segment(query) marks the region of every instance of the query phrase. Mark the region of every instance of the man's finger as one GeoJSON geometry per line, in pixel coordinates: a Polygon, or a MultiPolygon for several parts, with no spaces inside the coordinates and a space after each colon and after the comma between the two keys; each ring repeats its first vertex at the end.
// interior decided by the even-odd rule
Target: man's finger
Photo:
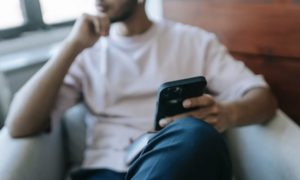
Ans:
{"type": "Polygon", "coordinates": [[[87,15],[86,16],[89,20],[92,23],[93,27],[95,33],[103,36],[107,36],[109,31],[110,25],[110,21],[107,15],[103,14],[95,16],[87,15]]]}
{"type": "Polygon", "coordinates": [[[212,105],[214,106],[202,107],[201,107],[195,111],[194,112],[193,114],[195,114],[195,117],[199,119],[205,119],[206,117],[219,115],[220,111],[220,108],[216,105],[212,105]]]}
{"type": "Polygon", "coordinates": [[[218,123],[218,117],[216,116],[209,116],[204,119],[203,120],[209,124],[210,124],[214,126],[218,123]]]}
{"type": "Polygon", "coordinates": [[[165,119],[161,119],[159,122],[159,124],[161,127],[165,127],[166,126],[174,120],[171,118],[163,118],[165,119]]]}
{"type": "Polygon", "coordinates": [[[185,113],[177,115],[170,117],[165,118],[160,120],[159,123],[160,126],[163,127],[164,127],[174,121],[174,120],[190,116],[192,116],[191,113],[192,112],[187,112],[189,113],[185,113]]]}
{"type": "Polygon", "coordinates": [[[101,14],[100,19],[101,17],[101,35],[106,36],[109,34],[110,25],[110,21],[109,17],[105,14],[101,14]]]}
{"type": "Polygon", "coordinates": [[[100,35],[102,31],[101,30],[101,19],[98,17],[91,17],[92,22],[94,27],[95,32],[100,35]]]}
{"type": "Polygon", "coordinates": [[[162,119],[159,121],[159,125],[162,127],[164,127],[171,123],[177,119],[182,118],[180,117],[185,117],[183,116],[172,116],[174,117],[170,117],[162,119]]]}
{"type": "Polygon", "coordinates": [[[183,101],[183,105],[185,108],[200,107],[210,106],[214,104],[215,102],[212,96],[208,95],[209,94],[205,94],[203,95],[198,97],[192,98],[187,99],[183,101]]]}

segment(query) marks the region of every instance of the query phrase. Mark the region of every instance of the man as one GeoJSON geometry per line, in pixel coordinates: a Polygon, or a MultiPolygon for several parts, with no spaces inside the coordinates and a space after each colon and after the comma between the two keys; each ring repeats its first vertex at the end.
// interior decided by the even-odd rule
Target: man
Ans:
{"type": "Polygon", "coordinates": [[[86,148],[83,165],[83,169],[73,174],[73,179],[125,179],[156,179],[172,180],[187,179],[231,179],[231,168],[226,146],[220,134],[229,128],[266,121],[272,117],[276,108],[276,103],[265,82],[260,76],[256,76],[241,63],[233,60],[226,50],[216,39],[214,35],[197,28],[169,21],[155,22],[150,21],[145,12],[145,2],[138,0],[98,0],[96,4],[98,15],[84,15],[78,19],[72,31],[63,44],[59,52],[18,92],[13,101],[8,117],[7,125],[12,137],[22,137],[41,133],[50,126],[50,118],[54,121],[59,119],[64,110],[78,102],[83,100],[89,111],[86,117],[87,129],[86,148]],[[167,81],[191,77],[198,75],[206,76],[211,94],[185,100],[183,106],[187,108],[200,107],[195,111],[161,120],[160,125],[164,127],[157,135],[153,137],[138,158],[129,168],[124,164],[123,159],[130,141],[146,131],[152,128],[155,105],[155,95],[160,84],[167,81]]]}

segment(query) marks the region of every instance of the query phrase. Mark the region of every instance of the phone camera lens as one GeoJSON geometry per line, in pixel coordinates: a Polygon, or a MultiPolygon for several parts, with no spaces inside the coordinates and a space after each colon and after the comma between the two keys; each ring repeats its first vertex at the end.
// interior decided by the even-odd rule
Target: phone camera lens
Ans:
{"type": "Polygon", "coordinates": [[[182,91],[182,88],[181,87],[177,87],[174,89],[174,93],[180,95],[181,95],[182,91]]]}
{"type": "Polygon", "coordinates": [[[169,94],[168,93],[164,93],[163,92],[162,97],[167,98],[169,98],[169,94]]]}

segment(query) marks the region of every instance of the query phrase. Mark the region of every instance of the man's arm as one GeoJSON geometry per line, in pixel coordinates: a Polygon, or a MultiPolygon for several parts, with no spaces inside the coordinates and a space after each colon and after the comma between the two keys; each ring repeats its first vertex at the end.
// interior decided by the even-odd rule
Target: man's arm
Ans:
{"type": "Polygon", "coordinates": [[[232,125],[233,126],[240,126],[247,125],[255,123],[260,123],[271,119],[275,114],[276,110],[278,107],[277,101],[271,92],[268,88],[256,88],[249,91],[240,99],[234,102],[226,104],[224,104],[225,108],[227,105],[227,108],[231,109],[230,125],[231,123],[232,125]]]}
{"type": "Polygon", "coordinates": [[[268,88],[255,88],[250,90],[242,97],[238,100],[233,102],[228,102],[224,103],[215,101],[213,97],[209,95],[204,95],[199,97],[188,99],[183,102],[183,106],[187,108],[196,107],[200,107],[198,110],[184,114],[172,117],[167,118],[160,121],[160,124],[162,127],[179,118],[187,116],[191,116],[196,118],[201,119],[214,126],[219,132],[223,132],[227,129],[233,127],[246,125],[263,122],[269,120],[275,114],[277,107],[277,102],[272,94],[268,88]]]}
{"type": "Polygon", "coordinates": [[[63,80],[75,58],[84,49],[93,45],[99,38],[102,34],[104,36],[108,34],[109,24],[109,19],[106,15],[96,16],[84,15],[80,18],[79,18],[74,26],[72,31],[68,37],[64,42],[62,47],[59,52],[46,63],[42,69],[38,72],[18,91],[13,100],[7,118],[6,124],[12,137],[21,137],[33,135],[41,132],[50,126],[50,113],[53,107],[59,90],[63,82],[63,80]]]}

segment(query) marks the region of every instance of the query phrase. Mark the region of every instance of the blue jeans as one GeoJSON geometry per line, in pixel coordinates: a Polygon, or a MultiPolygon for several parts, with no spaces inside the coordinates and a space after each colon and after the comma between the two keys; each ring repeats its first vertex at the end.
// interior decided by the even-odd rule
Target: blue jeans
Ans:
{"type": "Polygon", "coordinates": [[[109,170],[102,169],[98,170],[84,170],[77,172],[77,177],[82,176],[76,179],[76,173],[71,177],[75,180],[79,179],[82,180],[102,180],[100,179],[113,180],[125,179],[132,180],[181,180],[185,179],[190,180],[231,180],[232,173],[231,164],[228,151],[222,135],[217,132],[212,126],[200,120],[192,118],[183,118],[172,123],[163,129],[156,135],[152,138],[139,156],[132,164],[127,172],[119,173],[109,170]]]}

